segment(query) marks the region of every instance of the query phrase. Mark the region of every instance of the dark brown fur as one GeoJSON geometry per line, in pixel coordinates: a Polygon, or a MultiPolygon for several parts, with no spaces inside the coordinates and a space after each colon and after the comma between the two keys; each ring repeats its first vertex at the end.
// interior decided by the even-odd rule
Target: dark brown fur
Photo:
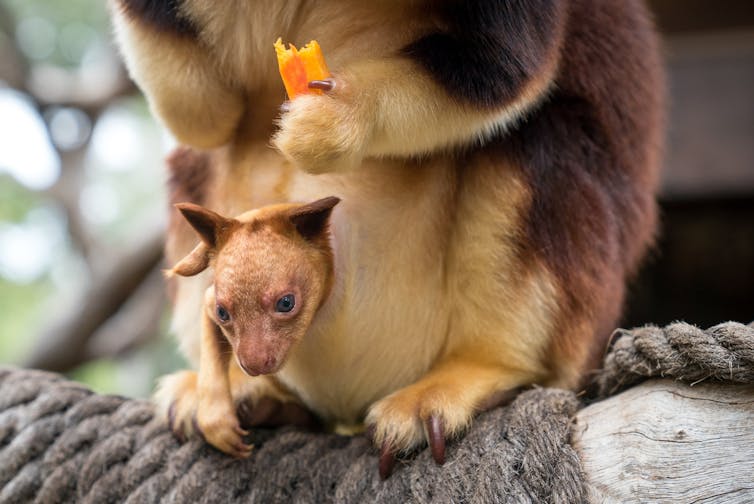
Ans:
{"type": "MultiPolygon", "coordinates": [[[[626,279],[632,275],[655,232],[657,215],[655,201],[656,171],[647,167],[658,167],[663,120],[660,96],[655,92],[664,86],[658,50],[646,9],[637,2],[574,0],[571,4],[559,74],[551,98],[508,136],[499,140],[496,146],[512,157],[525,175],[533,192],[526,228],[531,253],[541,258],[559,279],[566,302],[559,325],[566,327],[579,320],[595,320],[591,365],[595,364],[620,314],[626,279]]],[[[566,332],[567,339],[554,342],[552,359],[568,359],[571,348],[579,345],[572,339],[581,339],[582,326],[566,332]]]]}
{"type": "Polygon", "coordinates": [[[181,0],[125,0],[119,2],[123,9],[131,16],[137,17],[159,30],[171,32],[183,36],[195,36],[197,32],[195,26],[187,19],[180,14],[181,0]]]}
{"type": "Polygon", "coordinates": [[[168,185],[170,203],[189,202],[202,205],[206,199],[206,191],[210,184],[211,173],[210,164],[210,154],[192,149],[190,147],[180,146],[171,152],[166,161],[169,170],[168,185]]]}
{"type": "Polygon", "coordinates": [[[451,95],[478,106],[499,107],[518,97],[532,79],[537,78],[545,61],[553,58],[560,44],[567,13],[566,2],[549,0],[482,0],[471,2],[460,0],[444,0],[437,3],[435,10],[436,22],[441,28],[425,35],[405,48],[404,53],[420,62],[451,95]]]}
{"type": "Polygon", "coordinates": [[[444,1],[435,13],[442,29],[424,36],[406,48],[405,53],[421,62],[451,95],[479,106],[495,107],[515,99],[538,74],[548,58],[560,57],[559,72],[548,100],[511,131],[504,133],[485,147],[486,154],[510,160],[521,169],[532,191],[532,201],[526,221],[525,256],[542,259],[559,280],[564,302],[558,325],[571,328],[553,341],[552,361],[575,359],[586,335],[584,331],[594,331],[589,366],[595,366],[606,340],[619,317],[624,298],[625,282],[636,270],[656,227],[655,186],[663,122],[661,98],[657,93],[664,85],[657,45],[646,8],[640,2],[577,0],[570,2],[546,1],[529,2],[488,0],[475,2],[444,1]],[[595,321],[590,330],[582,321],[595,321]]]}
{"type": "MultiPolygon", "coordinates": [[[[206,202],[206,198],[212,177],[211,162],[211,154],[184,146],[180,146],[172,151],[166,160],[168,171],[168,199],[171,206],[183,202],[188,202],[200,205],[206,202]]],[[[193,237],[185,220],[179,214],[171,208],[169,212],[168,231],[168,238],[166,242],[166,256],[172,263],[187,253],[194,246],[193,237]]],[[[175,280],[168,280],[167,285],[169,298],[175,301],[175,280]]]]}

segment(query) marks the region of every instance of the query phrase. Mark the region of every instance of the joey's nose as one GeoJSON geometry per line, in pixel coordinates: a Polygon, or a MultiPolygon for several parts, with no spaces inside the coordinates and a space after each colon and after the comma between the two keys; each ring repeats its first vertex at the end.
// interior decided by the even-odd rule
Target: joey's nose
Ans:
{"type": "Polygon", "coordinates": [[[244,356],[239,356],[239,364],[246,373],[252,376],[256,376],[269,374],[277,371],[277,367],[278,361],[275,355],[267,352],[244,356]]]}

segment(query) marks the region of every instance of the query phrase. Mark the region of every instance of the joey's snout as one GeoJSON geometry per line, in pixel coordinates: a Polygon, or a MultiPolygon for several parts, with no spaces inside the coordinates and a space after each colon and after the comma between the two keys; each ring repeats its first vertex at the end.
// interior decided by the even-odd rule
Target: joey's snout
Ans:
{"type": "Polygon", "coordinates": [[[277,360],[276,356],[268,354],[262,355],[255,355],[243,357],[239,355],[238,358],[238,363],[245,373],[251,376],[256,376],[274,373],[277,369],[277,360]]]}
{"type": "Polygon", "coordinates": [[[259,338],[249,337],[241,339],[236,350],[236,355],[239,365],[245,372],[251,376],[265,375],[275,373],[281,368],[285,361],[291,345],[285,341],[259,341],[259,338]]]}
{"type": "Polygon", "coordinates": [[[187,221],[197,232],[201,240],[194,250],[169,271],[169,275],[194,276],[209,268],[214,271],[214,283],[205,292],[205,317],[215,325],[231,345],[241,368],[251,376],[275,373],[283,366],[293,343],[305,335],[314,315],[328,294],[333,282],[333,256],[329,238],[329,220],[333,207],[341,200],[333,195],[307,204],[281,204],[248,211],[235,218],[228,218],[195,204],[185,203],[177,206],[187,221]]]}

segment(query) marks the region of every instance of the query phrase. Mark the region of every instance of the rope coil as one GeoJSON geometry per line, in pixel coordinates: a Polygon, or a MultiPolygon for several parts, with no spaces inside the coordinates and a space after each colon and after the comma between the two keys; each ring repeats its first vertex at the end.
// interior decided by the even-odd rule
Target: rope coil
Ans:
{"type": "Polygon", "coordinates": [[[600,398],[612,395],[646,378],[659,377],[676,379],[692,384],[709,379],[724,382],[745,384],[754,383],[754,323],[749,325],[732,322],[723,323],[704,330],[692,325],[678,322],[665,327],[647,326],[629,331],[620,329],[615,332],[618,338],[605,359],[604,368],[596,379],[600,398]]]}
{"type": "MultiPolygon", "coordinates": [[[[463,438],[449,444],[445,466],[437,466],[426,449],[407,460],[383,483],[377,475],[377,454],[364,436],[349,437],[296,431],[292,428],[254,431],[256,449],[248,460],[234,460],[197,440],[180,445],[160,420],[156,419],[150,402],[98,395],[57,375],[38,371],[0,368],[0,503],[117,502],[230,502],[238,500],[260,502],[364,502],[368,501],[427,502],[447,501],[460,502],[585,502],[587,490],[579,458],[570,441],[572,419],[581,404],[572,392],[540,388],[521,393],[510,405],[481,414],[463,438]]],[[[754,327],[728,322],[703,331],[691,325],[678,323],[662,328],[648,326],[630,331],[621,330],[596,381],[602,396],[612,394],[645,378],[665,376],[691,383],[705,379],[754,384],[754,327]]]]}
{"type": "Polygon", "coordinates": [[[155,420],[150,402],[95,394],[52,373],[4,368],[0,374],[0,502],[92,502],[229,502],[233,501],[358,502],[374,500],[432,502],[439,498],[457,501],[488,502],[498,495],[509,495],[512,501],[579,502],[584,495],[578,456],[568,443],[571,418],[579,404],[571,392],[541,389],[524,393],[509,406],[481,415],[465,438],[449,446],[447,465],[439,468],[426,451],[419,454],[384,483],[378,479],[376,453],[366,438],[299,432],[290,428],[257,432],[255,453],[247,460],[234,460],[195,440],[180,446],[161,420],[155,420]]]}

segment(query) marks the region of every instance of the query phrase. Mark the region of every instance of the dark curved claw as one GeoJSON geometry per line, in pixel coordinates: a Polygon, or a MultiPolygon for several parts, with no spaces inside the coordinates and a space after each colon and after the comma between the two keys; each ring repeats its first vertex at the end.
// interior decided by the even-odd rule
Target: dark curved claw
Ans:
{"type": "Polygon", "coordinates": [[[382,446],[379,459],[379,474],[382,481],[386,480],[391,475],[396,463],[396,457],[389,444],[386,441],[382,446]]]}
{"type": "Polygon", "coordinates": [[[326,92],[332,91],[335,87],[335,81],[330,78],[322,80],[313,80],[308,83],[308,89],[317,89],[326,92]]]}
{"type": "Polygon", "coordinates": [[[253,445],[246,444],[242,442],[241,443],[237,443],[233,445],[234,453],[232,454],[235,458],[242,459],[248,458],[251,453],[253,449],[253,445]]]}
{"type": "Polygon", "coordinates": [[[247,436],[251,433],[250,432],[237,425],[233,427],[233,431],[237,434],[242,438],[247,436]]]}
{"type": "Polygon", "coordinates": [[[438,465],[443,465],[445,461],[445,450],[446,446],[445,442],[444,427],[442,419],[439,415],[433,414],[426,418],[425,423],[429,445],[433,458],[438,465]]]}
{"type": "Polygon", "coordinates": [[[170,405],[168,409],[167,416],[168,426],[171,431],[174,431],[176,404],[174,400],[170,405]]]}
{"type": "Polygon", "coordinates": [[[175,424],[176,416],[176,403],[174,400],[169,407],[168,412],[168,426],[170,430],[173,434],[176,439],[182,444],[186,442],[186,437],[184,433],[182,428],[177,428],[175,424]]]}

